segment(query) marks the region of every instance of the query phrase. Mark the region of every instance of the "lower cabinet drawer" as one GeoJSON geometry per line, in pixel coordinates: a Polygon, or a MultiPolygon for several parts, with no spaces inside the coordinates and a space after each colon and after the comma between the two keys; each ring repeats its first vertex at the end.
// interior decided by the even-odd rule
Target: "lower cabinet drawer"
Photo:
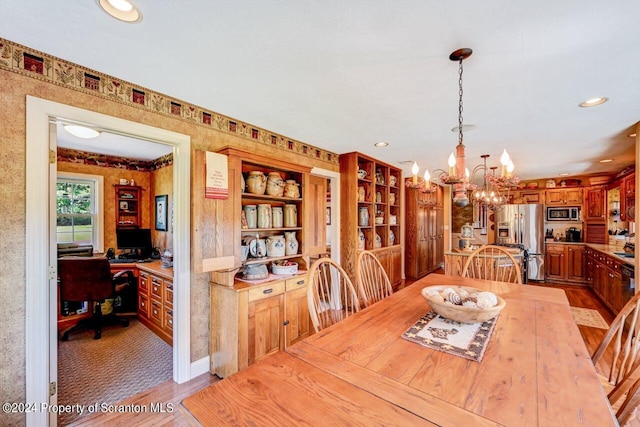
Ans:
{"type": "Polygon", "coordinates": [[[262,299],[267,298],[284,293],[285,289],[285,283],[286,282],[282,281],[271,284],[250,289],[248,292],[248,301],[250,302],[257,301],[262,299]]]}
{"type": "Polygon", "coordinates": [[[149,304],[147,295],[145,294],[138,294],[138,311],[140,315],[144,315],[146,318],[148,315],[148,304],[149,304]]]}
{"type": "Polygon", "coordinates": [[[164,322],[163,327],[164,330],[171,335],[173,334],[173,309],[169,307],[164,307],[164,311],[163,322],[164,322]]]}
{"type": "Polygon", "coordinates": [[[151,299],[150,305],[149,317],[157,326],[162,327],[162,311],[163,311],[161,303],[155,300],[151,299]]]}

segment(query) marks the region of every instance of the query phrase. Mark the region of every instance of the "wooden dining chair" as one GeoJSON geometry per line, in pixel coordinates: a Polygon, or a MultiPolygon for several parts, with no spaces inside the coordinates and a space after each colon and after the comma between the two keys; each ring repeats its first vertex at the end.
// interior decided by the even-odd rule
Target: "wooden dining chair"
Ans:
{"type": "Polygon", "coordinates": [[[355,279],[360,299],[361,304],[366,307],[385,298],[393,293],[393,290],[389,279],[382,265],[373,252],[365,250],[358,254],[355,271],[355,279]]]}
{"type": "Polygon", "coordinates": [[[640,376],[640,294],[637,294],[626,304],[613,321],[604,337],[592,355],[592,361],[598,372],[603,386],[608,395],[611,405],[616,412],[640,376]]]}
{"type": "Polygon", "coordinates": [[[319,331],[346,318],[350,315],[359,311],[360,305],[359,298],[349,277],[341,266],[329,258],[320,258],[313,263],[309,271],[309,283],[307,291],[307,296],[309,311],[315,332],[319,331]]]}
{"type": "Polygon", "coordinates": [[[469,256],[464,265],[462,273],[462,277],[466,277],[522,284],[522,276],[520,264],[509,251],[503,247],[494,245],[484,245],[472,252],[469,256]]]}
{"type": "Polygon", "coordinates": [[[626,398],[616,413],[616,416],[621,427],[640,427],[640,379],[637,379],[629,390],[626,398]]]}

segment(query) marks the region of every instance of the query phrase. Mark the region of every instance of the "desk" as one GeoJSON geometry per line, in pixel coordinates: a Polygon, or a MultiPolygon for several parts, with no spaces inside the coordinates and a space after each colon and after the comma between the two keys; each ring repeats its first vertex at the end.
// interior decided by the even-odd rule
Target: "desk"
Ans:
{"type": "MultiPolygon", "coordinates": [[[[268,380],[268,391],[276,395],[313,372],[317,374],[313,390],[322,390],[322,394],[334,394],[341,397],[354,387],[378,398],[374,406],[367,406],[348,414],[337,405],[333,413],[343,414],[342,424],[372,424],[371,411],[386,410],[391,404],[401,413],[409,412],[424,422],[446,425],[570,426],[574,425],[615,426],[616,422],[578,329],[573,320],[566,297],[562,290],[437,275],[432,274],[347,319],[288,348],[285,352],[298,359],[294,365],[288,357],[269,358],[216,384],[185,400],[182,405],[204,424],[210,426],[211,414],[241,413],[258,424],[269,422],[260,418],[262,413],[276,414],[289,413],[276,398],[273,402],[266,391],[254,395],[238,393],[237,383],[266,380],[260,376],[274,369],[271,364],[288,371],[287,375],[272,375],[268,380]],[[498,320],[482,362],[475,362],[424,347],[401,338],[402,334],[429,310],[420,292],[424,286],[458,284],[489,290],[501,295],[507,303],[498,320]]],[[[330,425],[324,417],[304,418],[308,407],[296,402],[304,393],[288,402],[301,417],[295,422],[330,425]]]]}

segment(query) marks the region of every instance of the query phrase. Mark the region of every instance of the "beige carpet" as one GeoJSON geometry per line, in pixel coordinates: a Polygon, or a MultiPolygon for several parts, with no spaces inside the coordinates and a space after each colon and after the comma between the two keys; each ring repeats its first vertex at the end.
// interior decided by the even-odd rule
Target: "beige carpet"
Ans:
{"type": "Polygon", "coordinates": [[[603,329],[607,329],[610,327],[607,323],[597,310],[575,307],[570,307],[576,324],[581,325],[597,328],[603,329]]]}
{"type": "MultiPolygon", "coordinates": [[[[58,405],[77,404],[86,406],[97,403],[116,403],[158,384],[172,378],[172,348],[137,320],[132,319],[128,327],[113,326],[104,328],[102,332],[102,339],[93,340],[93,332],[84,331],[71,334],[67,342],[58,341],[58,405]]],[[[77,413],[59,415],[58,425],[65,426],[79,418],[77,413]]]]}

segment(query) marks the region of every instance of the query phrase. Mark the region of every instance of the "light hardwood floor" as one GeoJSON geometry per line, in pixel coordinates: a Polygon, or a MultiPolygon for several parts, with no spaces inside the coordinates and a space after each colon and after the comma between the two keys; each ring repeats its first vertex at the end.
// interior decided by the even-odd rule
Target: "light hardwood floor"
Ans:
{"type": "MultiPolygon", "coordinates": [[[[197,425],[196,421],[180,406],[180,402],[186,397],[221,379],[208,374],[204,374],[184,384],[177,384],[172,381],[165,382],[120,403],[124,405],[139,405],[149,410],[151,404],[155,403],[172,404],[173,412],[157,413],[119,413],[93,414],[82,418],[70,426],[182,426],[197,425]]],[[[607,322],[611,323],[614,317],[589,288],[585,286],[557,284],[552,283],[540,284],[530,283],[526,286],[545,286],[564,289],[571,306],[595,309],[599,311],[607,322]]],[[[578,325],[590,355],[594,351],[607,330],[578,325]]]]}

